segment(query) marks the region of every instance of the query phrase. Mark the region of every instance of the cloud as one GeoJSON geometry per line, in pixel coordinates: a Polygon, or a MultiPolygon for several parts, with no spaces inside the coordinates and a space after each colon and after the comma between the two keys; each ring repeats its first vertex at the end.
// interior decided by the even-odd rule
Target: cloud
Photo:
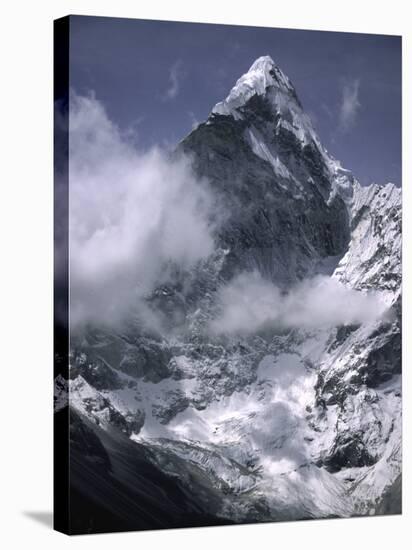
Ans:
{"type": "Polygon", "coordinates": [[[354,79],[352,80],[347,80],[344,84],[342,91],[342,96],[339,117],[339,127],[342,132],[347,132],[355,125],[358,112],[361,106],[359,99],[360,81],[359,79],[354,79]]]}
{"type": "Polygon", "coordinates": [[[147,316],[145,297],[153,291],[157,283],[168,279],[170,272],[167,268],[176,263],[183,269],[188,269],[213,251],[213,228],[209,220],[214,207],[207,181],[196,179],[188,159],[183,157],[173,159],[157,147],[145,152],[138,151],[129,137],[123,134],[109,118],[102,104],[93,97],[83,97],[72,93],[70,100],[70,159],[69,163],[70,185],[69,220],[70,258],[70,312],[72,325],[88,322],[115,324],[132,310],[147,316]]]}
{"type": "Polygon", "coordinates": [[[191,129],[193,130],[199,126],[200,122],[192,111],[188,111],[188,113],[187,113],[191,121],[191,129]]]}
{"type": "Polygon", "coordinates": [[[311,329],[332,327],[344,324],[361,324],[375,321],[383,314],[386,308],[378,293],[365,293],[348,288],[335,279],[323,276],[319,276],[296,285],[287,293],[283,292],[271,282],[266,280],[257,272],[246,272],[237,276],[219,291],[220,314],[210,323],[210,331],[215,334],[250,334],[265,328],[285,329],[298,328],[311,329]]]}
{"type": "Polygon", "coordinates": [[[180,90],[180,85],[181,79],[183,75],[182,61],[179,60],[174,63],[170,69],[169,74],[169,86],[163,95],[163,100],[168,101],[176,98],[180,90]]]}

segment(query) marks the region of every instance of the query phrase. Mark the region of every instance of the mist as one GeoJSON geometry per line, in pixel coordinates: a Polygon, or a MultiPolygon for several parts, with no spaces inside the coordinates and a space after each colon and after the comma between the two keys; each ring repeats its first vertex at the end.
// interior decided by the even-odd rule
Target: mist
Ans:
{"type": "MultiPolygon", "coordinates": [[[[207,180],[196,178],[188,158],[171,156],[159,147],[144,151],[137,148],[138,136],[123,133],[110,119],[102,103],[94,95],[82,96],[72,92],[70,98],[69,221],[70,277],[70,320],[73,327],[87,323],[115,325],[132,313],[160,331],[159,318],[148,306],[146,300],[157,286],[172,281],[173,265],[184,271],[211,254],[214,248],[214,235],[217,206],[207,180]]],[[[378,293],[366,293],[347,288],[336,279],[322,276],[300,283],[285,293],[257,272],[247,272],[239,275],[219,290],[217,300],[221,311],[209,326],[211,334],[249,334],[265,328],[319,328],[348,324],[371,323],[383,314],[385,305],[378,293]]]]}
{"type": "Polygon", "coordinates": [[[212,216],[215,209],[207,181],[196,178],[187,157],[172,158],[159,148],[141,151],[136,147],[136,136],[124,135],[110,119],[102,103],[93,96],[80,96],[72,92],[70,99],[70,152],[69,169],[70,187],[69,210],[70,283],[70,316],[72,325],[93,322],[105,324],[117,323],[133,310],[150,320],[150,314],[144,300],[160,282],[167,281],[170,271],[167,267],[175,263],[182,269],[187,269],[212,252],[214,246],[212,216]]]}
{"type": "Polygon", "coordinates": [[[384,313],[387,306],[378,292],[362,292],[347,287],[334,278],[323,276],[319,276],[296,285],[286,293],[282,291],[271,282],[263,278],[257,271],[241,273],[221,289],[218,294],[218,303],[220,303],[220,312],[210,324],[210,331],[214,334],[250,334],[262,329],[270,328],[283,329],[300,328],[309,329],[326,328],[340,325],[369,323],[378,320],[384,313]]]}

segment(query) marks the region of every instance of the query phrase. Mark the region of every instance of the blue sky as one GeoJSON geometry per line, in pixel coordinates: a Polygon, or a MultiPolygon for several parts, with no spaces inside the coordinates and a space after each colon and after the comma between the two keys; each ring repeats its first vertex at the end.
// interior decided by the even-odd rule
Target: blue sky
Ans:
{"type": "Polygon", "coordinates": [[[313,120],[321,141],[332,154],[364,184],[392,182],[401,185],[401,37],[390,36],[187,23],[149,21],[126,19],[74,16],[71,20],[71,54],[70,77],[71,87],[79,94],[95,93],[97,99],[103,102],[110,117],[125,132],[129,132],[143,149],[157,144],[171,148],[190,131],[194,123],[205,120],[213,106],[224,98],[236,81],[260,55],[270,55],[291,80],[305,109],[313,120]]]}

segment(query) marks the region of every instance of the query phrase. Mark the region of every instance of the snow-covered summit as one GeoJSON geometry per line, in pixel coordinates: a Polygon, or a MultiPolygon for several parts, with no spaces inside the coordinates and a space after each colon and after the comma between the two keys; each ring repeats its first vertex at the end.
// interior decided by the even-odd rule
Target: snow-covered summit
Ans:
{"type": "Polygon", "coordinates": [[[232,115],[238,117],[236,110],[246,104],[249,99],[254,95],[264,95],[267,89],[271,87],[284,94],[291,96],[297,101],[296,93],[290,80],[275,63],[270,56],[265,55],[260,57],[253,63],[248,72],[241,76],[236,83],[225,100],[219,103],[213,108],[212,113],[226,115],[232,115]]]}
{"type": "MultiPolygon", "coordinates": [[[[316,132],[311,119],[305,112],[291,81],[276,64],[271,57],[266,55],[255,60],[248,72],[240,77],[225,99],[215,105],[206,124],[211,124],[218,115],[231,117],[237,122],[245,123],[244,135],[255,155],[268,162],[278,177],[291,181],[307,179],[312,182],[316,179],[309,174],[297,174],[298,156],[304,151],[314,151],[315,157],[313,161],[324,173],[330,183],[330,189],[322,191],[326,200],[332,201],[337,195],[341,197],[349,208],[353,192],[354,179],[350,171],[345,169],[323,146],[316,132]],[[289,167],[291,156],[294,160],[289,167]]],[[[296,189],[301,189],[298,183],[296,189]]]]}

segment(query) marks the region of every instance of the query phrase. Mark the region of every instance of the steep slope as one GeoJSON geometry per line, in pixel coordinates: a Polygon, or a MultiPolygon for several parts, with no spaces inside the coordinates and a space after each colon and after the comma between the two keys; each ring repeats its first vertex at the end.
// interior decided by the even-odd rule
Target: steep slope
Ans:
{"type": "MultiPolygon", "coordinates": [[[[336,437],[326,459],[329,468],[355,467],[345,471],[344,475],[355,480],[351,488],[359,512],[384,510],[384,505],[379,504],[381,498],[391,492],[391,503],[397,502],[400,510],[401,496],[401,429],[402,382],[401,345],[401,190],[392,184],[380,186],[374,184],[368,187],[355,186],[352,209],[351,240],[347,252],[335,270],[334,276],[346,284],[363,291],[380,291],[387,305],[387,314],[380,320],[370,326],[356,327],[341,333],[331,345],[329,356],[320,369],[317,390],[322,403],[335,403],[337,410],[336,437]]],[[[396,509],[393,503],[392,512],[396,509]]]]}
{"type": "Polygon", "coordinates": [[[390,183],[383,186],[373,184],[367,187],[363,187],[356,183],[354,187],[354,193],[351,211],[351,241],[347,252],[336,270],[336,276],[345,283],[360,289],[366,289],[371,288],[392,291],[391,298],[397,298],[400,291],[401,277],[401,189],[390,183]]]}
{"type": "Polygon", "coordinates": [[[210,181],[228,218],[219,235],[219,244],[230,251],[226,262],[231,276],[236,269],[255,267],[273,280],[286,285],[311,273],[314,260],[343,254],[349,238],[348,214],[345,204],[351,198],[353,176],[341,167],[322,147],[308,117],[304,113],[292,84],[269,57],[262,57],[255,62],[247,74],[240,78],[224,102],[217,104],[204,124],[200,124],[180,145],[180,149],[192,157],[196,171],[210,181]]]}
{"type": "Polygon", "coordinates": [[[114,429],[103,430],[72,410],[70,414],[70,482],[71,491],[70,506],[70,534],[105,532],[121,530],[185,527],[223,524],[222,520],[213,515],[213,508],[219,508],[221,497],[208,481],[187,464],[181,464],[181,472],[185,472],[186,479],[191,485],[191,492],[186,491],[182,482],[177,479],[173,479],[156,467],[150,460],[150,450],[132,442],[114,429]]]}
{"type": "MultiPolygon", "coordinates": [[[[202,492],[201,512],[211,518],[238,522],[280,520],[353,515],[399,511],[401,462],[401,193],[395,185],[363,187],[323,148],[289,80],[269,57],[262,57],[240,78],[225,100],[214,107],[208,118],[181,142],[175,154],[189,156],[198,175],[207,178],[219,205],[214,252],[189,272],[177,272],[175,280],[158,288],[148,302],[163,318],[165,330],[154,334],[130,318],[117,331],[94,327],[71,337],[70,405],[88,425],[98,425],[98,433],[120,433],[136,442],[147,460],[167,477],[180,480],[185,492],[202,492]],[[220,289],[240,274],[254,271],[285,295],[293,290],[297,282],[317,276],[328,277],[360,295],[377,295],[384,303],[385,314],[364,322],[286,327],[270,326],[244,334],[213,334],[207,327],[220,311],[220,289]]],[[[65,406],[60,394],[65,381],[59,380],[56,392],[57,407],[65,406]]]]}

